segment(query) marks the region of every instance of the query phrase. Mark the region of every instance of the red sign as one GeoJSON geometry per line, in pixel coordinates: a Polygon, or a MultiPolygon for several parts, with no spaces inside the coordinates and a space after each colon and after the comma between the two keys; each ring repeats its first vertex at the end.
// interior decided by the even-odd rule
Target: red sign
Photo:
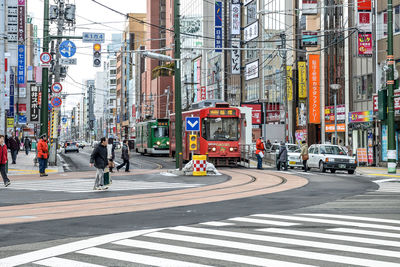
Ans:
{"type": "Polygon", "coordinates": [[[379,111],[378,102],[378,95],[373,95],[373,111],[375,112],[379,111]]]}
{"type": "Polygon", "coordinates": [[[309,123],[318,124],[321,122],[320,101],[320,56],[312,53],[309,57],[309,123]]]}
{"type": "Polygon", "coordinates": [[[358,55],[361,56],[372,56],[372,34],[370,33],[358,33],[358,55]]]}
{"type": "Polygon", "coordinates": [[[26,113],[27,108],[26,104],[18,104],[18,112],[21,113],[26,113]]]}
{"type": "MultiPolygon", "coordinates": [[[[329,125],[325,125],[325,131],[328,132],[335,132],[335,124],[327,124],[329,125]]],[[[337,132],[345,132],[346,126],[343,122],[342,124],[337,124],[337,132]]]]}
{"type": "MultiPolygon", "coordinates": [[[[400,92],[396,92],[394,95],[394,109],[396,110],[400,110],[400,92]]],[[[378,95],[373,95],[373,111],[375,112],[379,111],[378,102],[379,102],[378,97],[378,95]]]]}
{"type": "Polygon", "coordinates": [[[358,10],[370,10],[372,9],[371,0],[357,0],[358,4],[358,10]]]}
{"type": "Polygon", "coordinates": [[[247,107],[252,108],[252,124],[260,124],[262,123],[261,116],[262,105],[260,104],[244,104],[240,105],[243,107],[247,107]]]}
{"type": "Polygon", "coordinates": [[[207,87],[203,86],[201,88],[201,100],[206,100],[206,88],[207,87]]]}

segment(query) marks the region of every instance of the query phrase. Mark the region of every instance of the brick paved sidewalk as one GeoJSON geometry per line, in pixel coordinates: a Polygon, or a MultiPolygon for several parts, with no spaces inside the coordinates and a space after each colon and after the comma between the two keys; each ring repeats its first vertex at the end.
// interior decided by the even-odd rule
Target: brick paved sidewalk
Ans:
{"type": "MultiPolygon", "coordinates": [[[[17,155],[16,164],[11,164],[12,160],[11,154],[9,151],[8,156],[8,175],[11,177],[17,175],[28,175],[30,174],[35,175],[35,174],[39,175],[39,171],[38,162],[35,167],[34,160],[36,153],[35,151],[31,151],[27,156],[25,153],[26,152],[21,150],[17,155]]],[[[49,166],[46,170],[47,173],[55,173],[62,172],[63,170],[62,166],[49,166]]]]}

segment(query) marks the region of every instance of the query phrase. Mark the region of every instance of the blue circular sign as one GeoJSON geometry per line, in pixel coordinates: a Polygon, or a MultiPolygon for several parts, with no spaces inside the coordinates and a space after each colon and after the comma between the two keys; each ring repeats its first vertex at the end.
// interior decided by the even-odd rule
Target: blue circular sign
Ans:
{"type": "Polygon", "coordinates": [[[63,116],[62,121],[64,124],[67,122],[67,118],[65,117],[64,118],[63,116]]]}
{"type": "Polygon", "coordinates": [[[62,102],[61,98],[59,97],[52,97],[51,101],[51,105],[54,107],[58,107],[61,106],[62,102]]]}
{"type": "Polygon", "coordinates": [[[59,47],[60,54],[64,57],[68,58],[74,56],[76,52],[76,46],[73,42],[69,40],[66,40],[62,42],[59,47]]]}
{"type": "Polygon", "coordinates": [[[48,110],[51,111],[53,107],[50,102],[48,105],[48,110]]]}

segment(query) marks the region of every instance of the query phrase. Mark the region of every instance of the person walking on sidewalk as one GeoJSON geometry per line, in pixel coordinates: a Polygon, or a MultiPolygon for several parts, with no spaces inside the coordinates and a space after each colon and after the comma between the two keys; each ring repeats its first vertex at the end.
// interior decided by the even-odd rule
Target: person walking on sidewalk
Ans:
{"type": "Polygon", "coordinates": [[[96,178],[93,190],[99,190],[106,189],[108,188],[103,188],[104,184],[104,169],[108,166],[107,147],[107,139],[103,136],[100,140],[100,144],[97,145],[94,149],[91,155],[90,160],[90,165],[91,167],[95,166],[96,170],[96,178]]]}
{"type": "Polygon", "coordinates": [[[262,137],[259,137],[256,142],[256,149],[257,165],[257,169],[261,169],[262,171],[262,158],[264,157],[265,149],[262,137]]]}
{"type": "Polygon", "coordinates": [[[29,138],[27,136],[24,141],[24,146],[26,155],[28,155],[31,147],[31,142],[29,138]]]}
{"type": "Polygon", "coordinates": [[[12,164],[16,164],[16,160],[18,152],[20,149],[20,142],[14,131],[14,133],[13,132],[12,137],[8,140],[9,148],[11,152],[12,158],[12,164]]]}
{"type": "Polygon", "coordinates": [[[5,187],[9,186],[10,185],[10,181],[8,177],[7,176],[6,170],[6,166],[8,159],[8,154],[7,147],[4,141],[4,136],[2,135],[0,135],[0,169],[1,175],[3,179],[5,187]]]}
{"type": "Polygon", "coordinates": [[[308,147],[305,140],[302,141],[301,150],[300,157],[301,157],[303,161],[304,171],[305,172],[307,172],[307,161],[309,157],[308,152],[308,147]]]}
{"type": "Polygon", "coordinates": [[[113,138],[108,138],[107,150],[108,160],[109,161],[108,164],[110,172],[113,173],[113,169],[115,166],[114,160],[115,158],[115,147],[113,138]]]}
{"type": "Polygon", "coordinates": [[[125,172],[129,172],[129,168],[130,164],[129,159],[129,155],[128,140],[124,140],[123,142],[122,153],[121,157],[123,161],[123,163],[116,167],[118,172],[125,164],[125,172]]]}
{"type": "Polygon", "coordinates": [[[40,177],[44,176],[48,176],[45,171],[47,167],[47,162],[49,153],[48,149],[47,138],[46,134],[43,134],[40,139],[38,144],[37,151],[38,151],[37,156],[39,163],[39,169],[40,177]]]}
{"type": "Polygon", "coordinates": [[[286,146],[284,142],[282,141],[281,140],[280,147],[280,148],[278,156],[277,166],[277,170],[280,170],[281,168],[281,166],[284,170],[288,170],[287,159],[288,159],[288,155],[286,146]]]}

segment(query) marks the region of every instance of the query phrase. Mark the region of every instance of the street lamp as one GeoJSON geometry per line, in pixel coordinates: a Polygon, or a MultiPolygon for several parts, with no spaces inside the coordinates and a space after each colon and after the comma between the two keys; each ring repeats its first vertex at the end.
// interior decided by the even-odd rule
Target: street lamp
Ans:
{"type": "Polygon", "coordinates": [[[334,94],[334,102],[335,126],[335,142],[336,146],[338,144],[337,129],[337,106],[336,108],[337,102],[337,93],[341,86],[340,84],[331,84],[330,87],[334,94]]]}

